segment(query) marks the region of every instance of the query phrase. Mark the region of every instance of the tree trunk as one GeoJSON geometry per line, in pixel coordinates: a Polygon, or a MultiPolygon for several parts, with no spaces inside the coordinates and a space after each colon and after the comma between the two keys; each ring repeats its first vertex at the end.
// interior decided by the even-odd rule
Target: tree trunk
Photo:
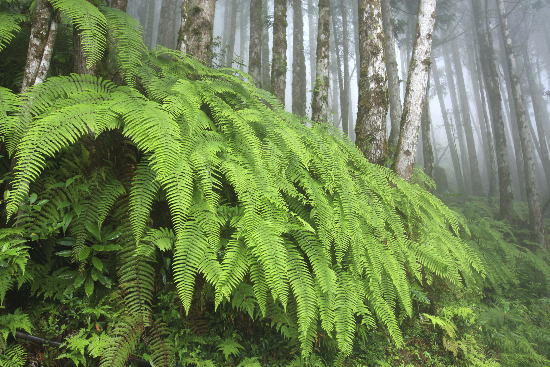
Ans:
{"type": "Polygon", "coordinates": [[[434,28],[436,0],[420,0],[418,15],[417,27],[412,56],[407,83],[407,88],[405,96],[404,110],[402,115],[400,136],[395,164],[395,170],[397,174],[409,182],[412,175],[413,168],[417,147],[419,130],[430,61],[432,38],[434,28]]]}
{"type": "Polygon", "coordinates": [[[183,53],[187,53],[192,55],[203,62],[208,63],[210,55],[211,47],[213,40],[213,23],[216,0],[183,0],[181,12],[182,16],[178,38],[177,49],[183,53]]]}
{"type": "Polygon", "coordinates": [[[262,24],[264,23],[258,20],[262,18],[262,0],[251,0],[250,5],[250,33],[249,56],[249,73],[253,79],[256,87],[260,88],[261,86],[262,46],[262,33],[263,29],[262,24]]]}
{"type": "Polygon", "coordinates": [[[464,187],[464,194],[468,196],[471,192],[471,184],[470,171],[467,148],[462,128],[462,120],[459,101],[457,95],[457,88],[454,79],[454,74],[451,62],[449,49],[445,49],[443,52],[443,56],[445,67],[445,71],[449,93],[452,105],[452,107],[455,123],[456,134],[459,145],[463,171],[464,187]]]}
{"type": "Polygon", "coordinates": [[[303,21],[302,2],[298,0],[293,0],[293,53],[292,76],[292,113],[301,116],[306,116],[306,106],[307,102],[306,95],[306,80],[307,76],[306,71],[305,56],[304,52],[303,21]]]}
{"type": "Polygon", "coordinates": [[[238,4],[237,0],[230,0],[231,5],[230,6],[229,18],[228,38],[227,46],[226,63],[226,67],[233,67],[233,62],[235,45],[236,33],[236,27],[238,4]]]}
{"type": "MultiPolygon", "coordinates": [[[[332,70],[332,82],[331,86],[332,90],[331,113],[333,116],[333,122],[334,126],[339,127],[339,81],[338,83],[339,70],[337,70],[338,66],[336,52],[330,52],[330,66],[332,70]]],[[[332,33],[332,40],[334,44],[334,36],[332,33]]]]}
{"type": "Polygon", "coordinates": [[[425,97],[424,108],[422,114],[422,119],[421,123],[422,131],[423,152],[424,168],[424,173],[432,179],[434,179],[434,155],[431,137],[430,138],[431,122],[430,106],[429,101],[430,77],[428,72],[428,80],[427,84],[425,97]]]}
{"type": "Polygon", "coordinates": [[[531,224],[536,235],[536,240],[543,248],[547,248],[547,246],[538,192],[534,155],[532,150],[530,132],[527,124],[526,115],[522,102],[523,98],[519,77],[517,71],[516,60],[513,51],[512,39],[509,32],[505,9],[503,0],[496,0],[499,9],[500,27],[505,44],[505,49],[508,62],[508,72],[512,85],[514,102],[516,107],[517,115],[517,120],[525,167],[527,196],[531,224]]]}
{"type": "Polygon", "coordinates": [[[110,7],[116,9],[126,12],[128,3],[128,0],[112,0],[110,7]]]}
{"type": "Polygon", "coordinates": [[[479,170],[479,166],[472,125],[470,113],[469,103],[464,81],[464,77],[458,47],[453,47],[452,49],[453,57],[459,90],[459,94],[462,113],[462,120],[465,133],[468,152],[468,156],[471,176],[472,193],[477,196],[482,196],[482,184],[479,170]]]}
{"type": "Polygon", "coordinates": [[[149,0],[149,3],[147,15],[147,21],[145,29],[144,40],[145,45],[148,47],[153,48],[153,31],[154,25],[155,5],[155,1],[151,0],[149,0]]]}
{"type": "Polygon", "coordinates": [[[311,89],[313,90],[315,84],[316,78],[316,48],[317,50],[316,42],[316,38],[317,30],[315,26],[315,6],[313,0],[308,0],[308,22],[309,50],[310,72],[310,81],[311,89]]]}
{"type": "Polygon", "coordinates": [[[370,162],[376,164],[383,164],[388,156],[386,137],[386,117],[388,110],[388,95],[386,69],[384,58],[384,51],[385,43],[380,6],[380,0],[359,0],[358,4],[359,16],[360,61],[359,90],[359,95],[357,121],[355,129],[356,135],[356,144],[370,162]]]}
{"type": "Polygon", "coordinates": [[[462,172],[458,152],[456,147],[455,140],[448,117],[444,99],[443,90],[440,82],[440,78],[436,63],[434,61],[431,66],[431,69],[433,73],[436,90],[438,97],[445,127],[446,134],[454,170],[457,183],[457,191],[462,194],[464,194],[464,186],[462,172]]]}
{"type": "Polygon", "coordinates": [[[270,66],[269,37],[268,14],[268,0],[263,0],[262,25],[263,23],[262,36],[262,64],[261,68],[262,78],[262,89],[267,90],[271,90],[270,75],[270,66]]]}
{"type": "Polygon", "coordinates": [[[240,61],[239,65],[239,69],[244,72],[245,70],[245,60],[247,60],[246,53],[246,45],[248,37],[247,38],[248,32],[247,34],[248,22],[250,17],[249,12],[249,6],[246,6],[246,1],[242,1],[242,6],[241,11],[239,17],[239,33],[240,37],[239,44],[240,48],[238,57],[240,61]]]}
{"type": "Polygon", "coordinates": [[[476,104],[476,109],[481,130],[482,142],[484,150],[485,165],[487,171],[489,187],[488,193],[489,197],[494,197],[497,193],[496,161],[492,137],[489,125],[490,124],[485,103],[485,97],[480,83],[481,77],[478,63],[477,50],[474,42],[475,38],[471,30],[468,32],[467,53],[471,79],[474,91],[474,100],[476,104]]]}
{"type": "MultiPolygon", "coordinates": [[[[317,23],[317,53],[315,71],[315,85],[313,88],[313,95],[311,103],[311,120],[314,122],[328,121],[328,91],[330,83],[329,76],[330,30],[330,0],[319,0],[319,20],[317,23]]],[[[337,86],[333,84],[333,89],[337,86]]]]}
{"type": "MultiPolygon", "coordinates": [[[[173,49],[176,45],[176,35],[174,31],[175,25],[175,15],[177,11],[177,0],[163,0],[161,8],[160,19],[157,40],[157,44],[173,49]]],[[[183,11],[183,5],[182,8],[183,11]]]]}
{"type": "Polygon", "coordinates": [[[400,125],[400,121],[402,113],[402,108],[399,85],[399,74],[395,47],[394,22],[390,0],[381,0],[381,7],[385,40],[385,56],[388,80],[389,98],[389,105],[391,124],[391,128],[388,143],[390,148],[389,155],[393,158],[399,139],[400,125]]]}
{"type": "Polygon", "coordinates": [[[342,64],[340,55],[339,50],[339,44],[337,34],[335,18],[332,13],[332,24],[333,30],[332,35],[334,42],[334,47],[336,59],[336,68],[338,80],[339,92],[339,101],[334,102],[339,103],[340,115],[341,126],[343,133],[347,136],[349,136],[349,126],[346,122],[344,125],[343,115],[344,117],[344,87],[345,89],[344,79],[342,75],[342,64]]]}
{"type": "Polygon", "coordinates": [[[514,214],[512,205],[513,197],[511,183],[510,170],[507,153],[507,146],[504,123],[502,115],[502,101],[499,88],[497,71],[493,57],[493,48],[490,42],[481,17],[482,13],[481,0],[471,0],[477,38],[480,48],[480,55],[484,78],[488,96],[491,114],[491,119],[493,127],[498,168],[500,199],[500,215],[512,224],[514,218],[514,214]]]}
{"type": "MultiPolygon", "coordinates": [[[[342,1],[338,1],[342,18],[343,40],[342,38],[343,60],[343,81],[340,98],[341,103],[342,125],[347,127],[348,136],[352,136],[350,132],[353,128],[353,126],[350,127],[350,113],[349,104],[350,82],[349,59],[349,32],[347,14],[346,7],[344,6],[342,1]]],[[[335,34],[335,40],[336,38],[336,32],[335,34]]]]}
{"type": "Polygon", "coordinates": [[[543,93],[539,88],[539,86],[536,82],[529,54],[527,44],[523,48],[523,55],[525,70],[532,102],[539,141],[539,152],[547,183],[549,186],[549,193],[550,191],[550,159],[546,135],[544,129],[544,125],[550,123],[550,121],[546,105],[541,97],[543,93]]]}
{"type": "Polygon", "coordinates": [[[23,94],[28,88],[45,80],[50,65],[57,32],[58,25],[54,11],[52,7],[47,0],[38,0],[36,6],[31,27],[31,31],[26,62],[21,90],[23,94]]]}
{"type": "Polygon", "coordinates": [[[275,0],[274,4],[273,42],[271,80],[271,84],[273,93],[283,106],[285,105],[286,73],[287,71],[287,42],[286,38],[287,18],[287,0],[275,0]]]}

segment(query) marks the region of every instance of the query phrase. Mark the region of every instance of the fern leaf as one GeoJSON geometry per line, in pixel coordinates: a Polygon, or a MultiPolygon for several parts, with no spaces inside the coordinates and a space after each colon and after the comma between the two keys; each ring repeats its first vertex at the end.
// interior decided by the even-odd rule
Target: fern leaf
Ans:
{"type": "Polygon", "coordinates": [[[175,350],[172,340],[170,338],[170,329],[165,323],[156,321],[147,335],[146,340],[150,353],[150,361],[153,366],[164,367],[169,367],[173,365],[175,350]]]}
{"type": "Polygon", "coordinates": [[[14,38],[14,34],[22,30],[18,24],[26,20],[26,16],[21,14],[17,14],[5,12],[0,12],[0,52],[4,49],[9,42],[14,38]]]}
{"type": "Polygon", "coordinates": [[[153,201],[156,194],[160,188],[160,185],[156,178],[155,172],[150,168],[148,159],[144,159],[138,166],[132,181],[132,188],[130,192],[130,222],[131,222],[135,240],[138,241],[142,238],[143,234],[149,214],[151,210],[153,201]]]}
{"type": "Polygon", "coordinates": [[[100,367],[122,367],[126,365],[126,361],[137,345],[140,339],[143,329],[143,325],[139,318],[134,318],[127,316],[121,319],[115,326],[112,333],[113,337],[110,342],[103,351],[100,363],[100,367]]]}

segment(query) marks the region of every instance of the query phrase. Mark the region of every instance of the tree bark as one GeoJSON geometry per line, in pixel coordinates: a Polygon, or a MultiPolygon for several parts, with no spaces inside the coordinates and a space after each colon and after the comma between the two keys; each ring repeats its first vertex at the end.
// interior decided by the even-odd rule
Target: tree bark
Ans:
{"type": "Polygon", "coordinates": [[[251,0],[250,5],[250,33],[249,56],[249,73],[253,79],[257,88],[261,87],[262,45],[262,40],[263,22],[259,21],[262,17],[262,0],[251,0]]]}
{"type": "Polygon", "coordinates": [[[502,101],[499,88],[497,72],[493,57],[493,50],[492,43],[490,43],[481,17],[482,13],[482,9],[480,0],[471,0],[477,38],[480,48],[480,55],[485,83],[489,100],[495,143],[498,168],[500,199],[500,213],[502,217],[513,223],[514,215],[512,204],[513,198],[511,183],[510,170],[507,153],[507,146],[504,123],[502,115],[502,101]]]}
{"type": "Polygon", "coordinates": [[[313,0],[308,0],[308,21],[309,51],[310,73],[310,81],[311,89],[313,90],[315,84],[316,78],[316,48],[317,50],[316,42],[316,38],[317,30],[315,26],[315,6],[313,0]]]}
{"type": "Polygon", "coordinates": [[[110,7],[116,9],[126,12],[127,10],[128,0],[112,0],[111,3],[110,7]]]}
{"type": "Polygon", "coordinates": [[[443,56],[445,67],[445,71],[448,87],[449,94],[450,96],[455,123],[455,128],[457,139],[459,144],[461,161],[462,163],[465,195],[470,195],[471,191],[471,181],[467,147],[464,136],[462,126],[462,119],[460,105],[457,94],[457,88],[455,84],[453,67],[452,66],[449,48],[444,49],[443,56]]]}
{"type": "Polygon", "coordinates": [[[436,63],[434,61],[431,66],[432,74],[433,72],[436,90],[438,97],[443,118],[446,134],[452,161],[456,179],[457,185],[457,191],[462,194],[464,194],[464,186],[462,173],[460,161],[458,153],[455,142],[455,140],[448,117],[444,98],[443,89],[440,82],[440,78],[436,63]]]}
{"type": "MultiPolygon", "coordinates": [[[[313,95],[311,103],[311,120],[314,122],[328,121],[328,93],[330,81],[329,76],[330,38],[330,0],[319,0],[319,20],[317,24],[317,53],[315,71],[315,85],[313,88],[313,95]]],[[[333,84],[333,88],[337,87],[333,84]]]]}
{"type": "Polygon", "coordinates": [[[302,2],[298,0],[293,0],[293,53],[292,76],[292,113],[301,116],[306,116],[306,105],[307,101],[306,96],[306,77],[307,79],[304,48],[304,41],[303,30],[304,26],[303,21],[302,2]]]}
{"type": "Polygon", "coordinates": [[[356,144],[370,162],[376,164],[383,164],[388,156],[388,151],[386,137],[386,117],[388,110],[388,95],[386,69],[384,58],[384,51],[385,43],[380,5],[380,0],[359,0],[358,5],[359,16],[360,64],[358,113],[355,130],[356,136],[356,144]]]}
{"type": "Polygon", "coordinates": [[[228,36],[227,34],[228,39],[226,47],[227,47],[226,62],[225,62],[227,67],[233,67],[233,62],[235,45],[236,33],[236,28],[238,4],[237,0],[227,0],[231,5],[227,4],[230,6],[230,12],[228,12],[229,17],[228,21],[228,36]]]}
{"type": "MultiPolygon", "coordinates": [[[[350,127],[350,113],[349,104],[350,82],[349,59],[349,32],[347,14],[347,10],[342,1],[336,1],[338,2],[342,18],[342,24],[343,36],[342,40],[343,60],[343,79],[342,88],[340,92],[340,98],[342,122],[342,126],[346,126],[347,135],[351,136],[350,132],[353,128],[353,126],[350,127]]],[[[335,32],[335,40],[337,34],[335,32]]]]}
{"type": "Polygon", "coordinates": [[[240,62],[238,66],[241,71],[245,72],[245,60],[247,60],[246,51],[246,44],[248,41],[248,35],[247,31],[248,27],[248,23],[250,18],[249,10],[250,6],[246,6],[246,0],[241,2],[242,6],[241,11],[239,17],[239,33],[240,37],[239,44],[240,48],[238,56],[240,62]]]}
{"type": "Polygon", "coordinates": [[[173,49],[176,45],[176,35],[174,31],[175,25],[175,15],[177,11],[177,0],[163,0],[161,8],[159,26],[157,40],[157,44],[173,49]]]}
{"type": "Polygon", "coordinates": [[[513,51],[512,40],[509,31],[505,8],[503,0],[496,0],[498,6],[500,22],[500,27],[505,44],[505,49],[508,62],[508,72],[512,85],[514,102],[516,107],[517,115],[517,120],[525,167],[527,198],[530,215],[530,221],[536,236],[536,240],[543,248],[547,248],[547,244],[544,229],[537,185],[534,156],[531,145],[531,139],[526,117],[526,113],[523,106],[523,97],[519,77],[517,71],[516,60],[513,51]]]}
{"type": "Polygon", "coordinates": [[[269,38],[268,10],[268,0],[263,0],[262,7],[263,8],[262,15],[262,22],[263,26],[262,31],[262,63],[261,67],[262,79],[262,89],[267,90],[271,90],[270,75],[270,61],[269,38]]]}
{"type": "Polygon", "coordinates": [[[38,0],[36,6],[32,20],[31,31],[26,62],[21,90],[22,93],[32,86],[44,80],[48,70],[51,59],[52,53],[57,31],[57,23],[54,18],[54,10],[47,0],[38,0]],[[41,68],[42,63],[44,66],[41,68]]]}
{"type": "Polygon", "coordinates": [[[482,196],[482,185],[477,154],[473,132],[473,130],[470,113],[469,103],[464,81],[464,77],[459,52],[457,47],[453,47],[452,51],[459,92],[460,103],[462,112],[462,118],[463,126],[466,138],[471,179],[472,193],[477,196],[482,196]]]}
{"type": "Polygon", "coordinates": [[[402,113],[402,107],[400,94],[398,65],[397,60],[395,47],[394,22],[390,0],[381,0],[381,6],[383,25],[385,37],[385,57],[388,80],[389,98],[389,105],[391,124],[390,136],[388,141],[390,157],[393,157],[399,140],[400,126],[400,121],[402,113]]]}
{"type": "Polygon", "coordinates": [[[412,57],[408,76],[403,115],[401,119],[401,127],[400,136],[395,164],[395,170],[397,174],[409,182],[412,175],[413,168],[417,147],[419,130],[430,61],[431,49],[435,19],[436,0],[420,0],[417,25],[412,57]]]}
{"type": "Polygon", "coordinates": [[[273,42],[271,80],[272,91],[276,98],[280,101],[283,106],[285,105],[286,75],[287,69],[287,42],[286,38],[287,18],[287,0],[275,0],[274,7],[273,42]]]}
{"type": "MultiPolygon", "coordinates": [[[[333,122],[334,126],[338,127],[339,125],[339,76],[341,78],[336,52],[330,52],[330,64],[332,71],[332,82],[331,86],[332,90],[331,113],[333,117],[333,122]]],[[[333,44],[334,42],[334,34],[332,34],[333,44]]]]}
{"type": "Polygon", "coordinates": [[[208,63],[210,55],[211,47],[213,40],[213,23],[216,0],[183,0],[181,12],[182,19],[178,37],[177,49],[183,53],[187,53],[192,55],[203,62],[208,63]]]}
{"type": "Polygon", "coordinates": [[[434,159],[434,155],[431,137],[430,135],[431,125],[431,121],[430,106],[429,101],[430,77],[428,72],[428,80],[426,90],[424,106],[422,114],[421,126],[422,130],[423,153],[424,167],[424,173],[432,179],[434,179],[434,168],[435,164],[434,159]]]}
{"type": "Polygon", "coordinates": [[[146,46],[152,48],[153,46],[153,31],[154,23],[155,7],[155,3],[153,0],[149,0],[149,3],[147,15],[147,21],[145,29],[144,38],[144,42],[146,46]]]}
{"type": "Polygon", "coordinates": [[[536,82],[531,62],[527,45],[521,48],[523,49],[523,56],[525,69],[525,73],[527,78],[529,90],[531,97],[539,141],[539,152],[549,190],[550,192],[550,159],[546,135],[544,129],[544,125],[550,123],[550,121],[546,105],[541,97],[543,93],[536,82]]]}

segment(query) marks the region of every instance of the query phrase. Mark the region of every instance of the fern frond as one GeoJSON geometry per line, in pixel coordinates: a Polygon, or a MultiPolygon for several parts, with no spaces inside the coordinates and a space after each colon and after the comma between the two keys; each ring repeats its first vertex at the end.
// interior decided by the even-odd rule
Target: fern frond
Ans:
{"type": "Polygon", "coordinates": [[[18,120],[14,112],[18,111],[18,99],[17,95],[13,93],[7,88],[0,87],[0,141],[5,141],[7,137],[10,137],[12,132],[15,127],[18,120]]]}
{"type": "Polygon", "coordinates": [[[150,361],[153,366],[166,367],[172,367],[175,351],[173,343],[170,337],[170,329],[165,323],[156,321],[147,335],[144,339],[148,345],[148,349],[150,350],[150,361]]]}
{"type": "Polygon", "coordinates": [[[143,325],[141,322],[140,318],[125,316],[115,326],[112,332],[113,337],[105,348],[102,354],[100,364],[101,367],[122,367],[126,365],[126,361],[137,345],[143,331],[143,325]]]}
{"type": "Polygon", "coordinates": [[[15,36],[14,34],[21,30],[19,23],[25,21],[27,17],[25,15],[5,12],[0,12],[0,53],[15,36]]]}
{"type": "Polygon", "coordinates": [[[143,234],[152,206],[153,201],[156,194],[160,188],[160,185],[156,178],[155,172],[150,168],[149,161],[146,157],[141,163],[139,163],[132,181],[132,189],[130,192],[130,222],[132,225],[135,240],[138,241],[142,238],[143,234]]]}
{"type": "Polygon", "coordinates": [[[73,23],[81,33],[82,39],[82,46],[86,59],[87,68],[90,68],[100,60],[105,49],[106,45],[106,35],[107,23],[105,17],[95,5],[85,0],[51,0],[50,2],[55,9],[60,11],[65,15],[70,18],[73,23]]]}
{"type": "Polygon", "coordinates": [[[139,21],[128,14],[117,9],[103,6],[101,10],[106,19],[110,43],[114,48],[115,55],[119,59],[125,82],[130,86],[134,86],[138,68],[141,64],[142,55],[146,50],[146,46],[144,45],[142,36],[143,30],[139,21]]]}

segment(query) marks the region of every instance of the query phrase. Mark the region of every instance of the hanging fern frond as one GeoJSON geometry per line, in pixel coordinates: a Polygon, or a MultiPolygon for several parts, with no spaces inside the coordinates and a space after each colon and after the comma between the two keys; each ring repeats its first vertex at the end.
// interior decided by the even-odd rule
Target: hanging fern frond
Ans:
{"type": "Polygon", "coordinates": [[[141,65],[142,55],[146,50],[146,46],[144,45],[142,36],[143,30],[139,21],[128,14],[117,9],[104,6],[100,9],[106,19],[108,31],[108,36],[110,40],[110,46],[114,47],[114,53],[118,59],[123,73],[125,82],[132,87],[135,83],[135,80],[138,68],[141,65]]]}
{"type": "Polygon", "coordinates": [[[113,337],[105,348],[101,357],[100,367],[122,367],[126,365],[126,361],[137,345],[141,337],[144,326],[139,318],[128,316],[123,316],[119,322],[117,323],[112,332],[113,337]]]}
{"type": "Polygon", "coordinates": [[[138,241],[142,238],[152,206],[154,198],[160,188],[160,185],[156,178],[156,173],[150,168],[149,158],[144,158],[141,163],[139,163],[132,181],[132,189],[130,193],[130,220],[134,233],[135,240],[138,241]]]}
{"type": "Polygon", "coordinates": [[[16,125],[18,119],[15,115],[15,113],[18,109],[17,105],[18,103],[18,98],[16,94],[12,93],[8,88],[0,87],[0,141],[4,141],[6,138],[11,136],[12,132],[16,125]]]}
{"type": "Polygon", "coordinates": [[[21,30],[19,23],[25,21],[27,17],[22,14],[11,13],[5,12],[0,12],[0,53],[15,36],[15,34],[21,30]]]}
{"type": "Polygon", "coordinates": [[[156,321],[144,339],[147,344],[150,351],[150,361],[153,366],[164,367],[172,367],[175,353],[175,349],[171,339],[170,338],[170,329],[165,323],[156,321]]]}
{"type": "Polygon", "coordinates": [[[81,33],[82,39],[82,46],[86,59],[87,67],[90,68],[100,60],[106,47],[106,37],[107,23],[105,17],[95,5],[85,0],[50,0],[50,2],[55,9],[60,11],[65,15],[70,18],[73,23],[81,33]]]}

